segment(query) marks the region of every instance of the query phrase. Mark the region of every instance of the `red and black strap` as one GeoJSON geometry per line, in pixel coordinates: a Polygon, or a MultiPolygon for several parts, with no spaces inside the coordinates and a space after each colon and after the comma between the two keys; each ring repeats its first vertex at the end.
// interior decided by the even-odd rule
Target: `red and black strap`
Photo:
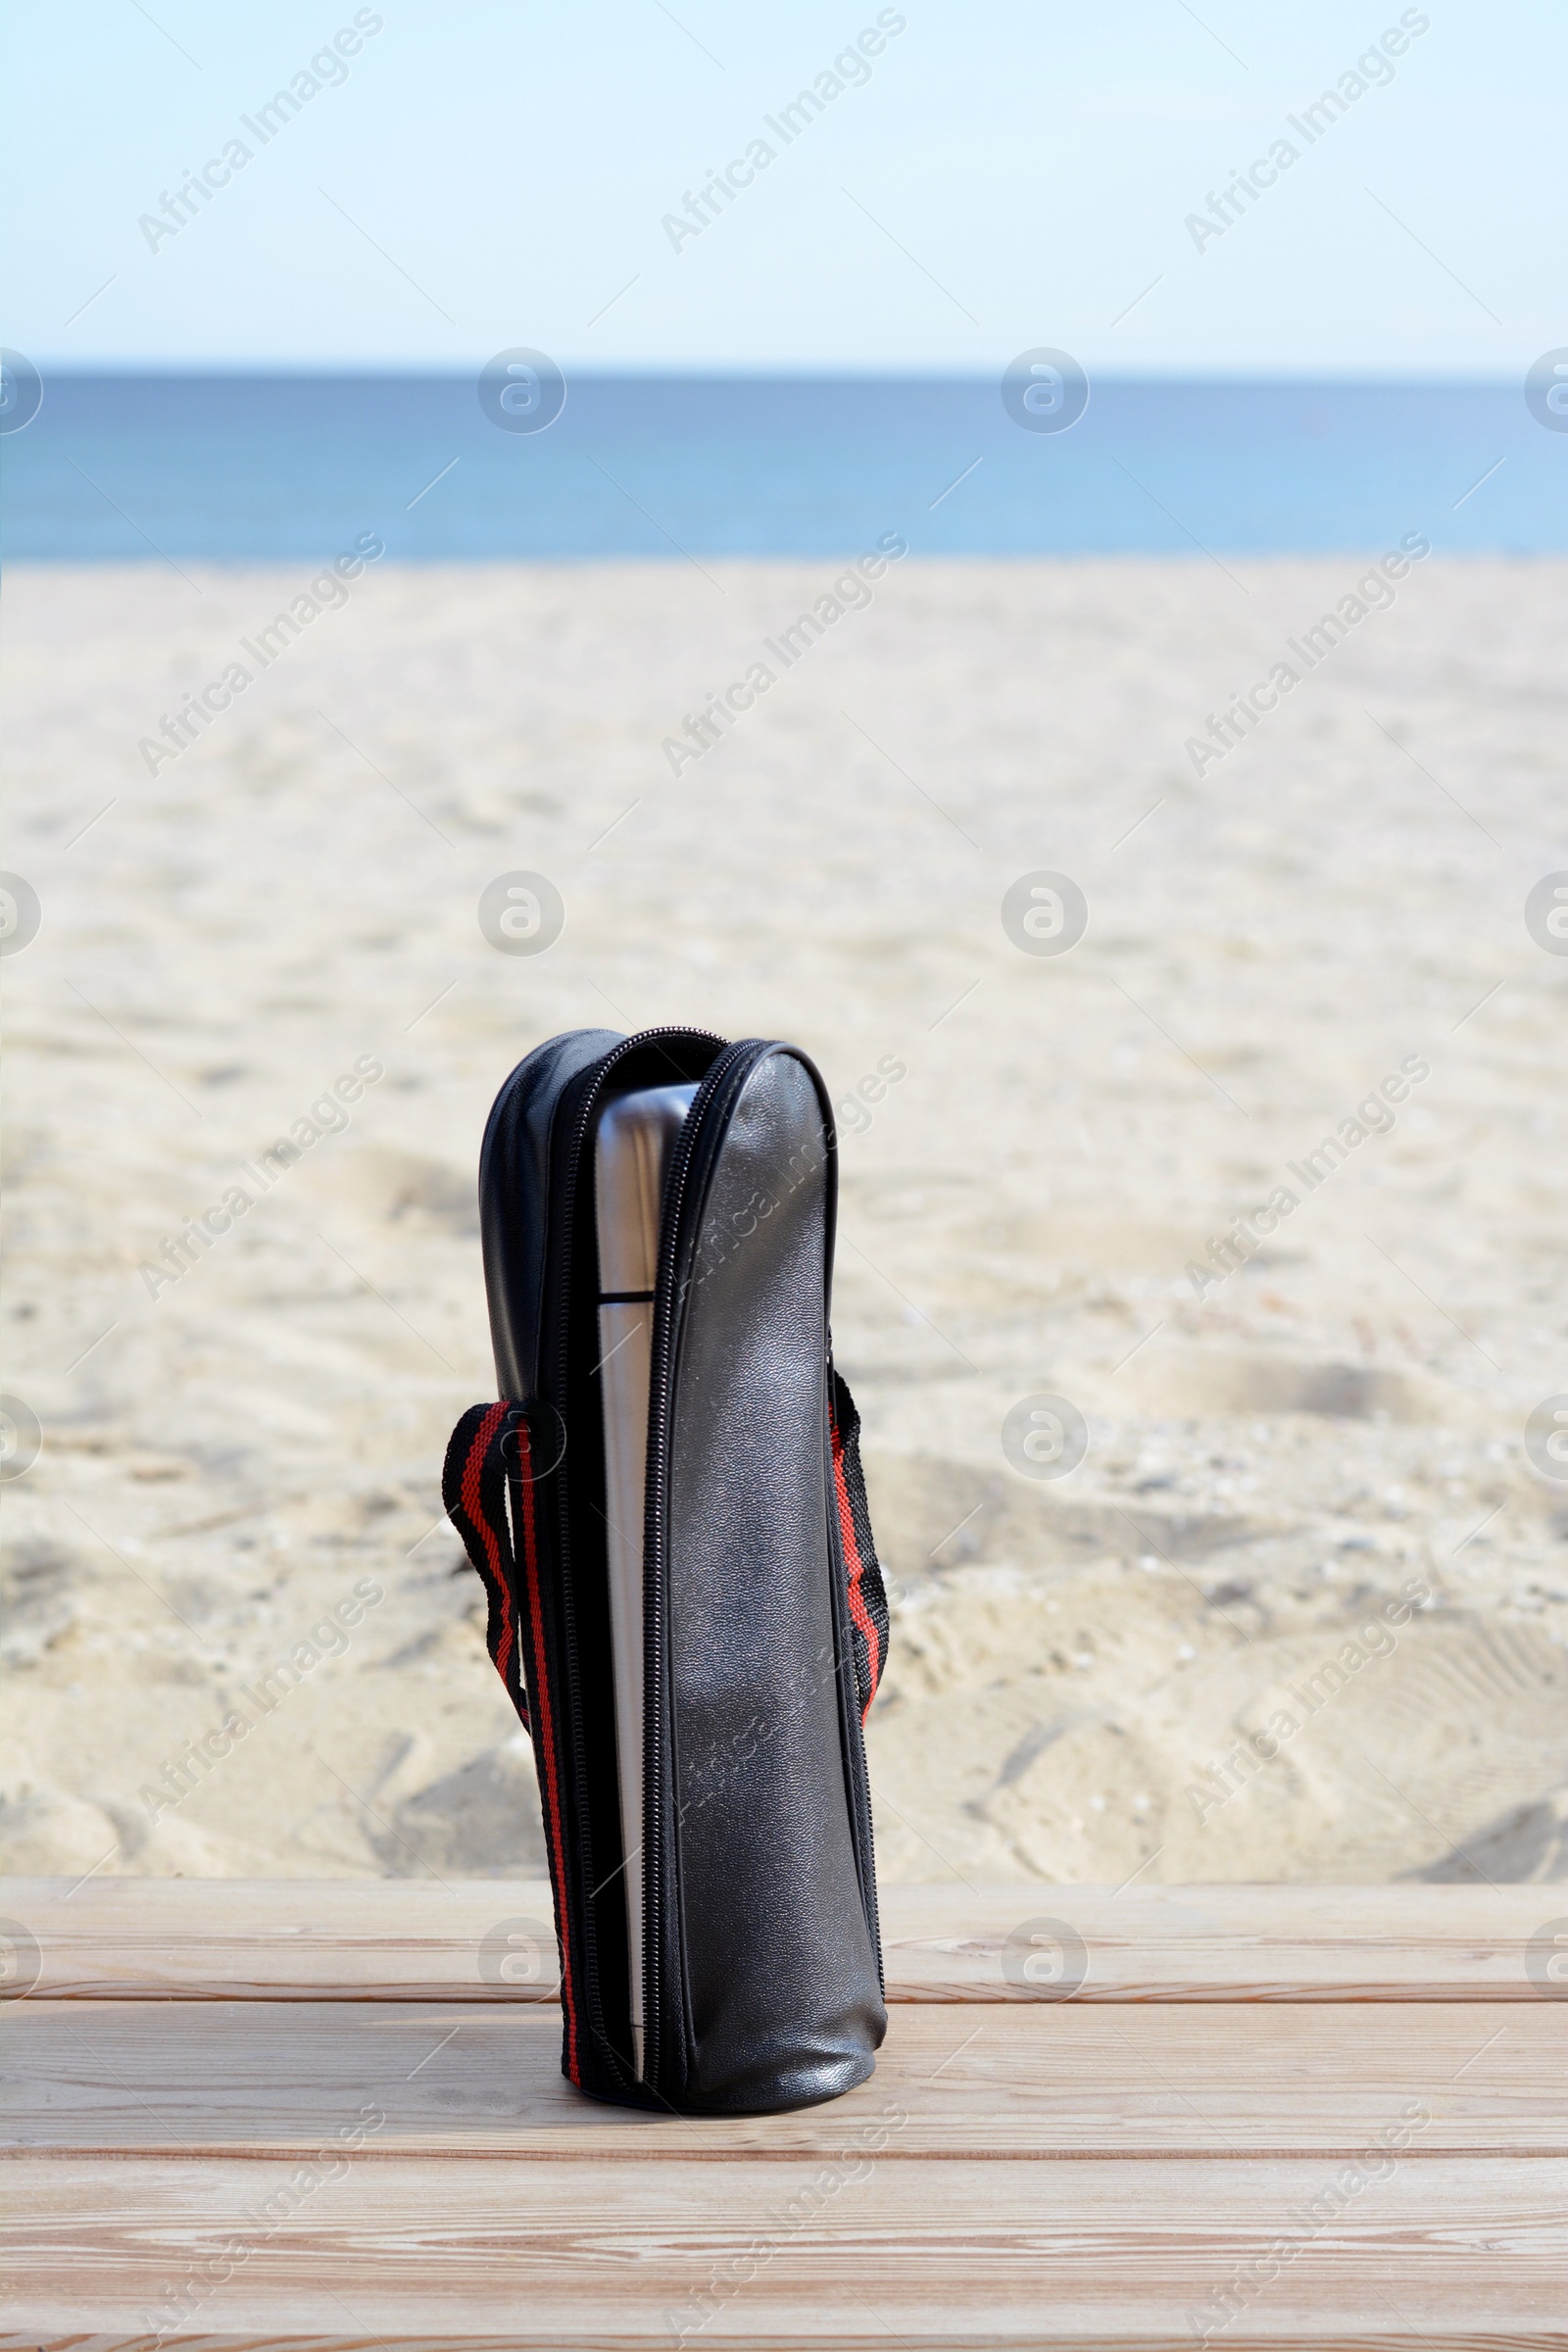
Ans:
{"type": "Polygon", "coordinates": [[[860,1421],[849,1389],[835,1369],[831,1377],[830,1415],[835,1485],[845,1569],[858,1691],[863,1723],[886,1664],[890,1623],[885,1586],[872,1536],[858,1444],[860,1421]]]}
{"type": "Polygon", "coordinates": [[[513,1437],[522,1425],[521,1407],[504,1401],[472,1407],[461,1417],[450,1442],[443,1470],[442,1494],[448,1512],[485,1588],[488,1602],[487,1648],[525,1729],[532,1729],[518,1632],[516,1558],[508,1504],[508,1454],[527,1439],[513,1437]]]}
{"type": "Polygon", "coordinates": [[[503,1401],[471,1408],[459,1420],[448,1448],[441,1484],[444,1503],[485,1587],[488,1601],[487,1647],[523,1725],[533,1739],[561,1952],[565,2070],[572,2081],[581,2082],[576,1986],[570,1936],[566,1934],[568,1899],[558,1734],[548,1667],[531,1433],[527,1414],[519,1404],[503,1401]]]}

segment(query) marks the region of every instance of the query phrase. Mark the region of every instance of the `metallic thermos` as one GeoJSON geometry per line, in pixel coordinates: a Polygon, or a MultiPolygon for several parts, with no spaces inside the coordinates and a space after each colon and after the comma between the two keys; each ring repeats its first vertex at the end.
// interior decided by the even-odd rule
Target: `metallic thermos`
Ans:
{"type": "Polygon", "coordinates": [[[596,1153],[600,1370],[604,1432],[608,1564],[634,2060],[638,2080],[643,2078],[643,2018],[644,1513],[651,1336],[664,1178],[671,1151],[698,1088],[693,1083],[644,1089],[612,1099],[600,1118],[596,1153]]]}

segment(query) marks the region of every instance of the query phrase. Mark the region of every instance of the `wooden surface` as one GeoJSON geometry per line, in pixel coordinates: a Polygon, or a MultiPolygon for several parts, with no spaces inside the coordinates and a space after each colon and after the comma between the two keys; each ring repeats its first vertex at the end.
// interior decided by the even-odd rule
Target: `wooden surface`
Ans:
{"type": "Polygon", "coordinates": [[[582,2346],[1054,2347],[1059,2352],[1568,2352],[1568,2002],[1544,1995],[1525,1965],[1531,1936],[1568,1909],[1568,1888],[1313,1889],[887,1889],[891,2028],[873,2082],[830,2106],[773,2119],[651,2119],[588,2103],[562,2082],[552,1975],[510,1922],[549,1918],[539,1886],[121,1882],[0,1886],[0,1910],[37,1939],[37,1984],[3,2011],[2,2346],[36,2348],[346,2348],[582,2346]],[[1005,1954],[1075,1946],[1006,1941],[1020,1924],[1045,1918],[1083,1939],[1081,1987],[1032,1986],[1005,1954]]]}
{"type": "MultiPolygon", "coordinates": [[[[1043,1993],[1005,1972],[1008,1939],[1031,1920],[1054,1919],[1084,1941],[1086,1974],[1077,2001],[1536,2000],[1525,1958],[1531,1936],[1568,1905],[1568,1886],[1237,1886],[1097,1889],[1025,1885],[974,1891],[960,1886],[885,1887],[881,1897],[888,1999],[903,2002],[1035,2000],[1043,1993]]],[[[0,1881],[0,1911],[25,1924],[42,1947],[41,1993],[60,1998],[138,1997],[477,2001],[556,1998],[558,1988],[549,1886],[530,1882],[279,1882],[126,1880],[0,1881]],[[501,1935],[511,1925],[520,1939],[509,1947],[501,1935]]]]}
{"type": "Polygon", "coordinates": [[[1558,2260],[1568,2166],[1545,2159],[1489,2179],[1463,2158],[1407,2166],[1365,2189],[1339,2221],[1316,2229],[1291,2213],[1334,2177],[1326,2166],[1157,2158],[1010,2167],[954,2161],[869,2164],[864,2179],[811,2194],[813,2164],[763,2160],[727,2171],[677,2159],[634,2170],[575,2159],[452,2162],[411,2156],[398,2167],[354,2165],[268,2234],[265,2201],[289,2187],[289,2167],[167,2160],[0,2167],[9,2259],[14,2344],[88,2339],[145,2345],[132,2324],[249,2225],[249,2258],[195,2305],[205,2343],[606,2345],[685,2340],[694,2345],[981,2345],[1192,2347],[1187,2315],[1293,2226],[1303,2240],[1292,2264],[1214,2337],[1215,2346],[1462,2345],[1561,2346],[1567,2282],[1558,2260]],[[748,2264],[754,2273],[721,2297],[714,2284],[748,2264]]]}
{"type": "Polygon", "coordinates": [[[550,2007],[323,2004],[104,2003],[92,2008],[31,2000],[7,2019],[0,2059],[10,2149],[93,2155],[147,2151],[309,2153],[365,2102],[385,2112],[385,2144],[400,2151],[629,2158],[830,2151],[893,2100],[901,2111],[897,2156],[987,2159],[1149,2153],[1200,2156],[1355,2152],[1408,2102],[1422,2102],[1430,2118],[1410,2139],[1409,2160],[1453,2153],[1568,2156],[1568,2003],[1527,2013],[1512,2004],[1393,2005],[1374,2013],[1323,2004],[1271,2012],[1147,2006],[1122,2014],[1070,2003],[960,2011],[907,2004],[895,2011],[873,2081],[830,2105],[780,2117],[710,2120],[629,2116],[580,2097],[561,2076],[561,2013],[550,2007]]]}

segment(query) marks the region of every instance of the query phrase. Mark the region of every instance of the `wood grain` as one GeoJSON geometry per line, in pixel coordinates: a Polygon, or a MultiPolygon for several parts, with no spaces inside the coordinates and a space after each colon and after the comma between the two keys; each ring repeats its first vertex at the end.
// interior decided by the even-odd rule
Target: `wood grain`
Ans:
{"type": "Polygon", "coordinates": [[[1206,2323],[1219,2352],[1391,2346],[1561,2348],[1568,2339],[1568,2165],[1549,2159],[1516,2167],[1445,2159],[1404,2163],[1356,2186],[1332,2161],[1131,2159],[1011,2166],[942,2160],[906,2165],[872,2156],[715,2165],[675,2160],[630,2169],[581,2159],[354,2160],[317,2184],[290,2164],[79,2160],[1,2166],[9,2344],[146,2343],[154,2314],[184,2306],[192,2345],[531,2345],[867,2346],[1099,2346],[1190,2352],[1206,2323]]]}
{"type": "Polygon", "coordinates": [[[316,2149],[366,2104],[385,2114],[374,2153],[598,2157],[644,2165],[675,2155],[736,2161],[840,2149],[862,2123],[897,2108],[890,2161],[961,2156],[999,2161],[1137,2153],[1194,2157],[1358,2153],[1411,2107],[1425,2116],[1408,2133],[1408,2155],[1568,2156],[1568,2007],[1557,2003],[1247,2007],[904,2006],[895,2011],[873,2081],[830,2106],[770,2118],[656,2119],[587,2101],[562,2079],[560,2016],[554,2008],[421,2004],[131,2002],[85,2004],[30,2001],[13,2006],[0,2046],[5,2148],[50,2155],[168,2151],[224,2157],[316,2149]]]}
{"type": "Polygon", "coordinates": [[[6,2006],[5,2346],[109,2346],[253,2347],[631,2346],[1061,2347],[1061,2352],[1568,2352],[1568,2005],[1540,1996],[1526,1949],[1568,1893],[1549,1888],[889,1888],[885,1898],[892,2030],[873,2082],[828,2107],[768,2119],[646,2119],[585,2102],[561,2081],[548,1891],[537,1884],[12,1882],[0,1909],[24,1927],[15,1978],[30,1996],[6,2006]]]}
{"type": "MultiPolygon", "coordinates": [[[[1172,1886],[1121,1892],[1026,1884],[972,1891],[960,1886],[883,1889],[883,1927],[890,2001],[928,2003],[1055,2000],[1061,1985],[1026,1980],[1018,1932],[1035,1920],[1056,1921],[1082,1941],[1084,1977],[1074,2002],[1532,2001],[1540,1996],[1525,1968],[1528,1942],[1550,1919],[1568,1914],[1568,1891],[1547,1886],[1172,1886]]],[[[0,1882],[0,1911],[24,1924],[41,1946],[38,1993],[65,1999],[155,1997],[467,2002],[554,1999],[557,1988],[548,1886],[530,1882],[214,1882],[123,1879],[0,1882]],[[520,1920],[522,1942],[505,1946],[505,1927],[520,1920]]]]}

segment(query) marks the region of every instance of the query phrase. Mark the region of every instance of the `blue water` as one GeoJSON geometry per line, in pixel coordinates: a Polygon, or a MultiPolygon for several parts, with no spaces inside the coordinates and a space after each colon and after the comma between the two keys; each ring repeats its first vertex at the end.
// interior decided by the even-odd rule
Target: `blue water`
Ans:
{"type": "Polygon", "coordinates": [[[1375,551],[1421,530],[1440,552],[1560,553],[1568,549],[1568,438],[1536,423],[1519,389],[1474,385],[1096,382],[1087,415],[1067,433],[1031,433],[1011,422],[994,381],[662,377],[573,378],[563,415],[542,434],[503,432],[482,414],[472,377],[205,376],[50,376],[41,411],[25,430],[0,438],[0,527],[9,556],[36,560],[319,560],[373,529],[394,558],[410,561],[756,555],[840,557],[898,530],[917,555],[1160,554],[1375,551]]]}

